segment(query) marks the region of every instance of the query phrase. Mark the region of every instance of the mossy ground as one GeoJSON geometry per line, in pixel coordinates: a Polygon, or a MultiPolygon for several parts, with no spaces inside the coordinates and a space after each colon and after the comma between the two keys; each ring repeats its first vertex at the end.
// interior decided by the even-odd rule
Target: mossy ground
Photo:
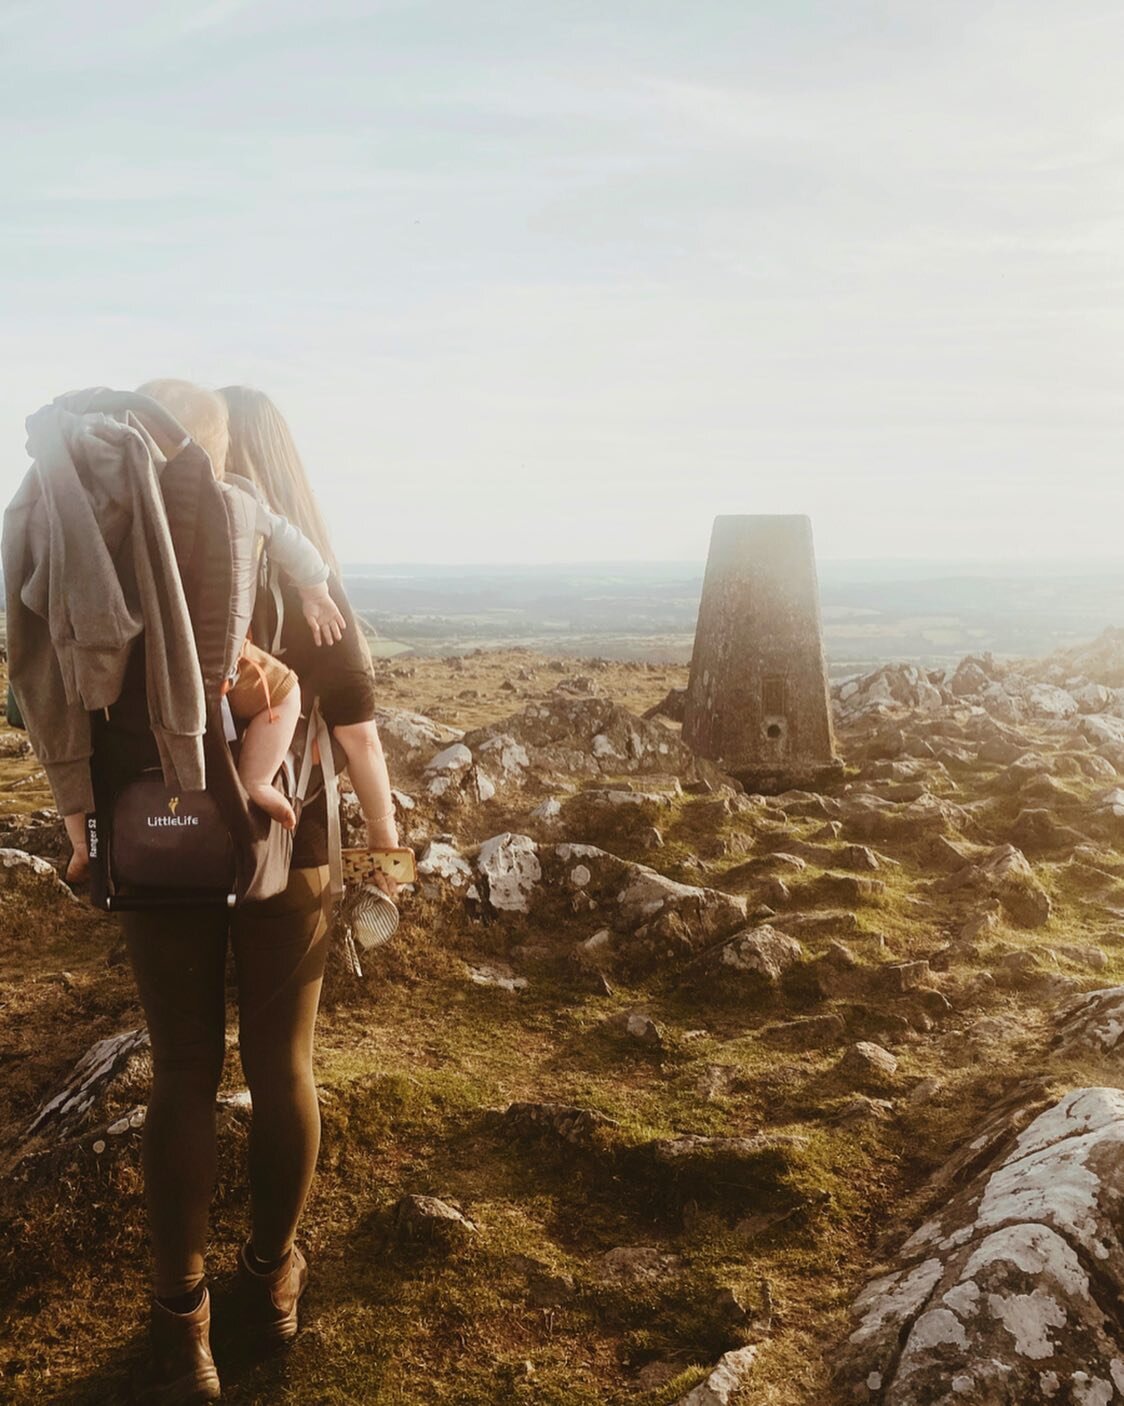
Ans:
{"type": "MultiPolygon", "coordinates": [[[[483,924],[456,903],[413,898],[399,934],[355,982],[334,959],[325,992],[316,1057],[325,1127],[320,1167],[302,1231],[313,1274],[300,1340],[281,1361],[247,1360],[229,1318],[231,1269],[245,1229],[244,1116],[224,1112],[212,1255],[217,1350],[228,1402],[470,1406],[523,1401],[540,1406],[672,1403],[753,1331],[723,1315],[720,1290],[732,1289],[754,1316],[769,1298],[773,1318],[743,1400],[764,1406],[824,1406],[833,1344],[846,1329],[846,1306],[887,1245],[925,1213],[926,1181],[1007,1091],[1036,1077],[1058,1091],[1081,1082],[1119,1082],[1111,1060],[1057,1063],[1048,1054],[1054,975],[1089,988],[1124,981],[1124,947],[1111,912],[1071,865],[1035,862],[1055,909],[1046,929],[1000,925],[969,949],[936,959],[979,902],[963,892],[939,893],[924,839],[908,834],[868,842],[888,860],[875,874],[886,890],[852,906],[858,927],[841,935],[866,974],[882,964],[931,959],[952,1011],[926,1023],[916,993],[827,995],[811,981],[723,990],[680,971],[613,972],[611,994],[594,991],[566,961],[528,962],[529,987],[515,993],[470,984],[464,961],[508,960],[519,943],[545,942],[562,951],[604,924],[599,914],[554,913],[483,924]],[[696,1167],[687,1181],[658,1178],[635,1149],[681,1135],[795,1138],[786,1151],[748,1167],[696,1167]],[[608,1154],[513,1137],[498,1112],[522,1098],[592,1107],[615,1121],[608,1154]],[[478,1226],[454,1250],[402,1246],[390,1232],[389,1208],[406,1192],[453,1200],[478,1226]],[[894,1077],[865,1093],[894,1102],[892,1116],[850,1117],[856,1091],[836,1068],[845,1043],[884,1032],[900,1061],[894,1077]],[[650,1245],[683,1259],[677,1274],[645,1284],[604,1282],[598,1257],[617,1245],[650,1245]],[[602,1028],[608,1015],[640,1005],[664,1030],[664,1048],[652,1052],[602,1028]],[[846,1032],[808,1048],[778,1032],[785,1021],[836,1012],[846,1032]],[[527,1290],[533,1274],[571,1276],[574,1292],[552,1307],[534,1307],[527,1290]],[[972,984],[1010,951],[1036,951],[1042,972],[972,984]],[[637,1369],[657,1359],[679,1370],[675,1379],[642,1396],[635,1389],[637,1369]],[[1101,945],[1109,966],[1095,973],[1057,949],[1101,945]],[[1001,1017],[983,1041],[969,1033],[981,1016],[1001,1017]],[[926,1099],[910,1096],[929,1077],[940,1083],[926,1099]]],[[[137,1141],[126,1137],[99,1157],[84,1142],[3,1189],[0,1218],[0,1399],[73,1405],[120,1400],[127,1369],[140,1358],[147,1285],[137,1141]]],[[[47,913],[5,898],[0,963],[0,1127],[18,1128],[94,1039],[141,1022],[114,924],[85,910],[47,913]]],[[[756,810],[727,814],[709,797],[685,795],[614,825],[589,815],[588,832],[567,821],[565,838],[591,841],[685,881],[729,888],[758,903],[770,854],[800,840],[841,851],[856,836],[822,839],[825,817],[756,810]],[[648,849],[642,831],[659,827],[665,844],[648,849]]],[[[515,651],[469,656],[461,667],[414,659],[385,701],[470,726],[497,720],[526,701],[500,685],[526,666],[525,696],[540,696],[560,677],[541,656],[515,651]]],[[[1003,839],[1021,807],[1002,788],[1002,767],[932,781],[956,803],[979,802],[959,843],[980,849],[1003,839]]],[[[684,669],[612,665],[592,671],[609,696],[639,712],[686,679],[684,669]]],[[[824,876],[848,873],[840,858],[792,874],[789,910],[824,910],[824,876]]],[[[463,821],[464,841],[512,827],[520,798],[463,821]]],[[[33,762],[1,764],[42,805],[33,762]]],[[[810,963],[830,952],[833,934],[800,937],[810,963]]],[[[1076,815],[1098,788],[1067,773],[1076,815]]],[[[1109,831],[1097,838],[1108,877],[1120,860],[1109,831]]],[[[232,1048],[226,1087],[242,1083],[232,1048]]]]}

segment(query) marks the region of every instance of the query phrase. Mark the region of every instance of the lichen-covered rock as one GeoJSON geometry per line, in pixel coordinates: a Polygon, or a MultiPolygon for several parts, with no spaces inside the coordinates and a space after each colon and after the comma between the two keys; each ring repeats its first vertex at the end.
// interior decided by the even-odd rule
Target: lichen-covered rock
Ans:
{"type": "Polygon", "coordinates": [[[473,871],[467,860],[456,848],[450,839],[434,837],[417,862],[418,873],[423,879],[444,881],[455,889],[467,888],[473,881],[473,871]]]}
{"type": "Polygon", "coordinates": [[[482,842],[477,854],[476,866],[488,903],[495,909],[516,912],[529,912],[534,892],[542,877],[537,845],[530,837],[506,832],[482,842]]]}
{"type": "Polygon", "coordinates": [[[748,900],[721,891],[677,882],[644,865],[626,861],[592,845],[564,843],[542,849],[544,872],[549,884],[571,893],[584,895],[591,907],[606,910],[616,932],[634,935],[671,916],[680,918],[689,946],[701,946],[711,939],[730,933],[745,922],[748,900]]]}
{"type": "Polygon", "coordinates": [[[719,976],[736,974],[753,978],[768,986],[777,986],[786,971],[800,963],[804,955],[802,946],[798,941],[768,925],[761,925],[736,933],[709,955],[709,968],[719,976]]]}
{"type": "Polygon", "coordinates": [[[518,1101],[510,1104],[502,1115],[505,1125],[518,1135],[545,1138],[550,1141],[586,1149],[600,1145],[608,1131],[617,1127],[617,1122],[596,1110],[552,1102],[518,1101]]]}
{"type": "Polygon", "coordinates": [[[459,735],[457,731],[425,715],[407,710],[378,708],[375,719],[392,774],[397,775],[400,771],[415,769],[437,749],[455,741],[459,735]]]}
{"type": "Polygon", "coordinates": [[[698,757],[665,725],[639,717],[607,698],[598,696],[556,697],[530,704],[522,711],[500,721],[467,733],[462,741],[475,753],[501,736],[507,739],[506,746],[518,745],[524,752],[531,768],[543,774],[572,776],[660,771],[719,780],[722,772],[698,757]]]}
{"type": "Polygon", "coordinates": [[[986,887],[997,895],[1004,909],[1013,920],[1022,926],[1034,928],[1044,925],[1051,916],[1052,906],[1049,897],[1036,878],[1031,867],[1022,852],[1010,845],[1003,845],[990,852],[981,863],[980,870],[986,887]]]}
{"type": "MultiPolygon", "coordinates": [[[[430,798],[442,801],[446,806],[461,803],[475,804],[488,801],[496,795],[496,786],[490,775],[478,764],[471,750],[461,742],[455,742],[430,758],[425,767],[425,789],[430,798]]],[[[491,755],[502,765],[506,755],[502,750],[491,755]]]]}
{"type": "Polygon", "coordinates": [[[985,740],[980,746],[977,753],[977,759],[981,764],[991,766],[1009,766],[1018,760],[1027,750],[1030,744],[1024,740],[1016,740],[1003,736],[995,736],[985,740]]]}
{"type": "Polygon", "coordinates": [[[1052,910],[1051,900],[1038,880],[1024,854],[1011,844],[996,846],[976,863],[971,863],[939,882],[938,889],[948,892],[967,890],[994,894],[1009,917],[1020,926],[1035,928],[1048,923],[1052,910]]]}
{"type": "Polygon", "coordinates": [[[61,901],[69,903],[78,902],[76,896],[60,879],[54,867],[44,859],[17,849],[0,848],[0,890],[7,890],[41,902],[61,901]]]}
{"type": "Polygon", "coordinates": [[[658,1025],[647,1013],[636,1009],[628,1009],[616,1013],[606,1018],[601,1028],[609,1034],[624,1036],[630,1041],[653,1050],[661,1049],[664,1042],[663,1034],[658,1025]]]}
{"type": "Polygon", "coordinates": [[[992,681],[989,675],[977,660],[969,657],[962,660],[948,683],[949,690],[959,698],[979,693],[988,687],[992,681]]]}
{"type": "Polygon", "coordinates": [[[52,809],[44,809],[25,815],[0,816],[0,847],[9,848],[48,860],[60,860],[70,855],[70,848],[62,818],[52,809]]]}
{"type": "Polygon", "coordinates": [[[664,808],[672,804],[675,798],[673,792],[643,791],[620,788],[592,788],[580,792],[571,798],[571,803],[608,813],[635,808],[664,808]]]}
{"type": "Polygon", "coordinates": [[[855,795],[842,802],[844,822],[848,831],[863,840],[909,840],[961,832],[968,825],[968,816],[961,806],[926,792],[911,803],[896,802],[872,795],[855,795]]]}
{"type": "Polygon", "coordinates": [[[601,913],[620,941],[613,942],[614,952],[641,961],[673,954],[687,955],[746,924],[747,899],[720,891],[676,882],[643,865],[622,859],[593,845],[569,843],[539,844],[529,836],[505,832],[481,843],[474,861],[481,899],[494,910],[534,914],[537,905],[563,898],[574,912],[601,913]]]}
{"type": "Polygon", "coordinates": [[[745,1382],[760,1350],[753,1344],[725,1353],[709,1376],[676,1402],[674,1406],[728,1406],[734,1399],[735,1394],[745,1382]]]}
{"type": "Polygon", "coordinates": [[[510,778],[517,778],[529,767],[529,760],[525,748],[515,739],[507,734],[499,733],[480,743],[475,752],[476,757],[483,760],[490,773],[510,778]]]}
{"type": "Polygon", "coordinates": [[[1078,723],[1079,732],[1096,746],[1111,744],[1124,744],[1124,719],[1102,714],[1083,716],[1078,723]]]}
{"type": "Polygon", "coordinates": [[[514,992],[526,989],[529,983],[526,977],[516,976],[507,964],[495,963],[493,964],[466,964],[466,973],[470,981],[476,985],[514,992]]]}
{"type": "Polygon", "coordinates": [[[897,1059],[891,1052],[876,1044],[861,1040],[850,1047],[843,1056],[838,1067],[840,1075],[850,1083],[863,1085],[884,1082],[895,1075],[898,1064],[897,1059]]]}
{"type": "Polygon", "coordinates": [[[149,1047],[147,1029],[139,1028],[121,1032],[96,1041],[75,1065],[59,1089],[45,1100],[0,1161],[0,1169],[9,1170],[34,1153],[47,1146],[56,1146],[83,1130],[88,1124],[91,1112],[105,1097],[108,1091],[133,1056],[149,1047]]]}
{"type": "Polygon", "coordinates": [[[1078,712],[1078,703],[1072,695],[1065,690],[1049,684],[1032,684],[1025,690],[1024,699],[1030,712],[1046,718],[1070,718],[1078,712]]]}
{"type": "Polygon", "coordinates": [[[644,712],[643,718],[650,720],[660,716],[665,717],[674,722],[682,723],[685,715],[687,692],[686,687],[672,687],[662,699],[644,712]]]}
{"type": "Polygon", "coordinates": [[[1071,851],[1087,841],[1087,837],[1075,829],[1058,821],[1051,810],[1044,808],[1026,808],[1020,812],[1008,834],[1009,842],[1027,854],[1046,854],[1061,851],[1071,851]]]}
{"type": "Polygon", "coordinates": [[[1124,1190],[1124,1092],[1114,1088],[1077,1089],[1033,1120],[1007,1152],[946,1204],[904,1244],[893,1270],[868,1284],[854,1304],[855,1326],[844,1347],[835,1382],[846,1400],[888,1406],[1045,1406],[1060,1403],[1107,1406],[1124,1401],[1124,1334],[1117,1305],[1124,1288],[1124,1247],[1118,1209],[1124,1190]]]}
{"type": "Polygon", "coordinates": [[[1055,1047],[1060,1055],[1069,1057],[1084,1054],[1105,1054],[1121,1051],[1124,1038],[1124,985],[1082,993],[1071,998],[1057,1009],[1055,1047]]]}
{"type": "Polygon", "coordinates": [[[392,1208],[391,1223],[395,1239],[406,1242],[425,1242],[450,1248],[476,1235],[477,1225],[456,1206],[436,1197],[428,1195],[408,1194],[399,1199],[392,1208]]]}
{"type": "Polygon", "coordinates": [[[886,665],[861,678],[848,680],[832,689],[835,705],[844,718],[853,719],[898,709],[930,713],[941,710],[944,700],[941,690],[933,685],[922,668],[913,664],[886,665]]]}

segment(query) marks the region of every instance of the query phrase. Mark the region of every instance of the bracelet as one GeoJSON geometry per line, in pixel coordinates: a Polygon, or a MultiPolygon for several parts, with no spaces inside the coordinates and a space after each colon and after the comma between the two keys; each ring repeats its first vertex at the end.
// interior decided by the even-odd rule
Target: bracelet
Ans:
{"type": "Polygon", "coordinates": [[[365,824],[370,825],[378,823],[384,820],[391,819],[395,817],[396,812],[394,806],[391,809],[378,816],[369,818],[365,818],[365,824]]]}

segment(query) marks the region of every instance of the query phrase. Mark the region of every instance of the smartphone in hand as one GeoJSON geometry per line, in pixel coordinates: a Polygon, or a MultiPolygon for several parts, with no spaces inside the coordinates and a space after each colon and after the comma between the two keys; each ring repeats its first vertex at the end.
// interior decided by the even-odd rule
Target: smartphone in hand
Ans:
{"type": "Polygon", "coordinates": [[[417,866],[414,851],[406,847],[386,849],[350,848],[343,850],[343,871],[345,881],[358,884],[372,883],[375,872],[381,872],[403,884],[417,882],[417,866]]]}

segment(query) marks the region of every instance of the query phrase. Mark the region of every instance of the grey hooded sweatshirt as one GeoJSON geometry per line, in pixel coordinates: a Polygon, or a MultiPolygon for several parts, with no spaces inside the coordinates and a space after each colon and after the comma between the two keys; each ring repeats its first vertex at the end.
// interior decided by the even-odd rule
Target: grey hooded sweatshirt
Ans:
{"type": "Polygon", "coordinates": [[[44,766],[61,815],[92,810],[89,712],[109,707],[119,695],[132,644],[143,631],[148,639],[146,685],[150,717],[167,783],[185,791],[205,789],[202,737],[205,726],[204,690],[192,630],[159,484],[164,459],[150,435],[133,413],[76,413],[66,405],[82,402],[77,395],[45,407],[28,419],[28,451],[35,461],[4,515],[2,553],[6,596],[9,667],[34,750],[44,766]]]}
{"type": "MultiPolygon", "coordinates": [[[[9,669],[34,750],[44,766],[61,815],[92,811],[90,712],[110,707],[119,697],[132,644],[144,632],[148,712],[167,784],[185,792],[205,788],[203,741],[206,719],[204,682],[160,483],[163,472],[173,472],[138,414],[163,423],[177,440],[183,429],[154,402],[138,394],[93,390],[66,395],[28,418],[28,451],[35,461],[4,515],[2,549],[6,596],[9,669]]],[[[221,485],[223,491],[253,500],[246,510],[279,569],[300,589],[326,581],[330,570],[315,546],[288,520],[268,509],[254,485],[238,479],[221,485]]]]}

